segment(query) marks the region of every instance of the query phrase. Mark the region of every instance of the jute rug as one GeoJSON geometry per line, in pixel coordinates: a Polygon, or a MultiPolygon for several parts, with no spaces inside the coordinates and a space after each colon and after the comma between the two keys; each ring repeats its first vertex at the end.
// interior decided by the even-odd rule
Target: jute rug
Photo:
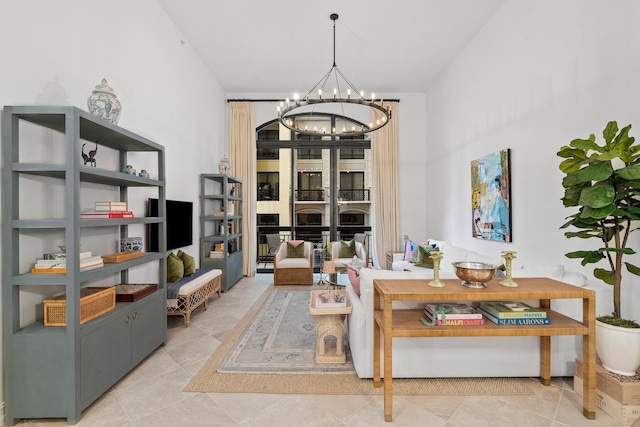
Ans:
{"type": "MultiPolygon", "coordinates": [[[[308,373],[284,372],[275,367],[272,372],[219,372],[218,368],[233,349],[240,338],[269,297],[273,297],[274,288],[270,286],[236,326],[224,335],[222,343],[203,367],[192,379],[183,391],[190,392],[301,394],[323,394],[348,395],[352,394],[371,395],[383,394],[383,388],[374,388],[372,379],[359,379],[355,373],[349,372],[329,371],[308,373]]],[[[393,393],[399,395],[533,395],[532,391],[519,378],[431,378],[427,379],[393,379],[393,393]]]]}

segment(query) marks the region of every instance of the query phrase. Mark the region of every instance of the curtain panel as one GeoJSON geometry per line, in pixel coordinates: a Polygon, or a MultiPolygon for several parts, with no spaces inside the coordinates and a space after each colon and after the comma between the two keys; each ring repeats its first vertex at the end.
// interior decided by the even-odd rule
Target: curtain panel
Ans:
{"type": "Polygon", "coordinates": [[[385,102],[384,106],[391,111],[391,120],[387,125],[374,133],[372,143],[373,173],[372,203],[373,207],[373,252],[372,257],[375,267],[384,267],[386,252],[395,250],[399,239],[398,176],[398,102],[385,102]]]}
{"type": "Polygon", "coordinates": [[[256,159],[257,155],[254,110],[253,102],[229,102],[229,144],[231,175],[241,180],[243,184],[243,213],[242,226],[243,276],[252,276],[256,275],[256,265],[257,261],[256,246],[257,233],[256,228],[256,159]]]}

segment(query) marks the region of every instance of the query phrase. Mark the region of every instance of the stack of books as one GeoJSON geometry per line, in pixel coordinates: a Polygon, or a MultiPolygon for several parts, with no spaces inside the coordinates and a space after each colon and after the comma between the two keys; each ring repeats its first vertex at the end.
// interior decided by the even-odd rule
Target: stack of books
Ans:
{"type": "Polygon", "coordinates": [[[493,322],[499,325],[546,325],[551,323],[546,310],[534,307],[522,302],[507,301],[490,301],[486,302],[481,302],[478,309],[483,315],[493,322]]]}
{"type": "Polygon", "coordinates": [[[316,295],[316,308],[331,308],[346,307],[347,305],[345,294],[333,292],[326,292],[316,295]]]}
{"type": "Polygon", "coordinates": [[[224,256],[224,252],[220,250],[213,250],[211,251],[210,252],[210,258],[223,258],[224,256]]]}
{"type": "MultiPolygon", "coordinates": [[[[45,254],[42,259],[37,259],[35,264],[31,271],[32,274],[66,274],[66,254],[45,254]]],[[[92,256],[92,252],[82,252],[80,255],[80,271],[86,271],[101,267],[105,264],[101,256],[92,256]]]]}
{"type": "Polygon", "coordinates": [[[453,303],[448,302],[444,303],[426,303],[425,306],[424,312],[431,322],[436,315],[436,326],[479,326],[484,325],[484,320],[482,314],[478,312],[475,308],[463,303],[453,303]]]}
{"type": "Polygon", "coordinates": [[[94,206],[94,211],[80,213],[81,218],[88,219],[98,219],[121,218],[133,218],[134,215],[132,211],[128,211],[126,202],[95,202],[94,206]]]}

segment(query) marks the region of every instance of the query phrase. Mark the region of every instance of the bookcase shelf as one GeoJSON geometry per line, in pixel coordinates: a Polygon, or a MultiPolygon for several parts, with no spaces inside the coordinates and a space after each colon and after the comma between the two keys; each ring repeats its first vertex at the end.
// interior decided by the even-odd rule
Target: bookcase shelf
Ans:
{"type": "Polygon", "coordinates": [[[226,292],[242,278],[243,249],[242,244],[243,233],[242,226],[242,182],[236,178],[223,174],[202,174],[200,180],[200,264],[202,268],[213,268],[222,270],[221,285],[222,292],[226,292]],[[216,244],[221,245],[220,257],[211,257],[210,252],[215,249],[216,244]],[[231,251],[233,245],[236,250],[231,251]]]}
{"type": "Polygon", "coordinates": [[[80,219],[81,204],[93,206],[92,193],[113,194],[123,202],[140,202],[147,199],[136,188],[157,192],[159,200],[165,201],[164,147],[72,106],[5,106],[2,119],[2,286],[4,369],[5,425],[13,425],[23,418],[66,418],[69,424],[77,423],[85,409],[155,349],[166,342],[166,274],[164,217],[138,217],[122,219],[80,219]],[[89,286],[129,283],[129,269],[143,267],[157,276],[159,290],[135,302],[117,303],[115,309],[80,325],[80,290],[89,286]],[[128,236],[150,223],[158,223],[160,251],[144,253],[142,257],[85,271],[79,271],[81,246],[85,250],[97,241],[117,240],[128,236]],[[38,247],[54,247],[62,242],[66,247],[66,274],[31,274],[29,266],[42,254],[38,247]],[[30,306],[60,293],[66,293],[66,326],[45,326],[40,314],[30,306]],[[151,179],[122,173],[130,153],[152,165],[155,178],[151,179]],[[82,164],[82,144],[101,147],[98,153],[104,167],[90,167],[82,164]],[[34,310],[33,320],[22,312],[34,310]],[[38,187],[35,197],[28,189],[38,187]]]}

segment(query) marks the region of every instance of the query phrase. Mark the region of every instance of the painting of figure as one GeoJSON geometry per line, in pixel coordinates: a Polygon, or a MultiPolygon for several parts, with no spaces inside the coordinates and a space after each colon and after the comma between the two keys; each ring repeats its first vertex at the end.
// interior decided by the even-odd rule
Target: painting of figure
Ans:
{"type": "Polygon", "coordinates": [[[511,208],[510,175],[509,164],[510,150],[506,149],[475,160],[471,161],[472,219],[472,236],[475,238],[505,242],[512,242],[511,225],[511,208]]]}

